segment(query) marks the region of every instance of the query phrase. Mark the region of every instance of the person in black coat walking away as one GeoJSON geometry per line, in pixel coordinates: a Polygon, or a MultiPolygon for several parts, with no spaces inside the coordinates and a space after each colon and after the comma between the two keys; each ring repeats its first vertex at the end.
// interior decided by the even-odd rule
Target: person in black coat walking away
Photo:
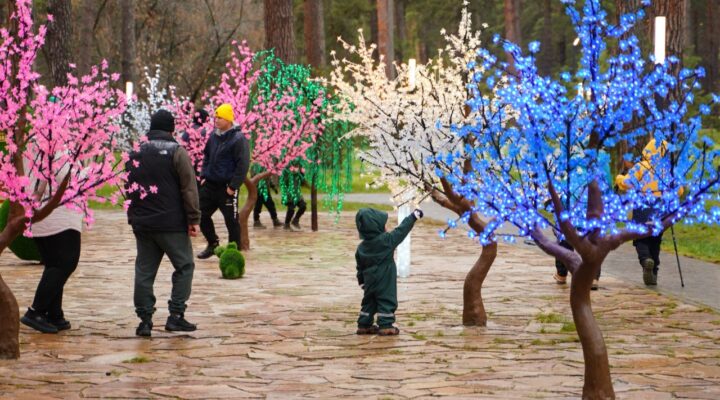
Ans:
{"type": "Polygon", "coordinates": [[[194,264],[190,236],[197,236],[200,219],[199,202],[195,175],[188,152],[175,141],[172,135],[174,128],[174,118],[169,111],[161,109],[152,115],[150,130],[147,134],[148,140],[142,144],[139,151],[132,153],[125,167],[128,172],[128,188],[136,184],[150,192],[141,194],[139,189],[129,193],[128,221],[136,238],[137,252],[135,267],[134,303],[137,315],[141,320],[135,335],[147,337],[151,335],[153,314],[155,310],[154,281],[163,255],[167,255],[175,270],[172,276],[172,291],[168,306],[170,314],[164,328],[169,331],[194,331],[197,327],[184,318],[186,303],[190,296],[194,269],[194,264]]]}
{"type": "Polygon", "coordinates": [[[238,202],[237,198],[238,190],[245,180],[249,169],[250,152],[249,143],[246,137],[234,123],[234,113],[231,105],[223,104],[215,110],[215,131],[208,140],[205,147],[201,176],[200,198],[201,220],[200,227],[203,235],[207,241],[207,247],[196,256],[200,259],[206,259],[214,255],[215,248],[219,246],[219,238],[216,233],[212,217],[215,211],[219,209],[223,215],[229,236],[229,241],[240,245],[240,229],[238,221],[238,202]]]}

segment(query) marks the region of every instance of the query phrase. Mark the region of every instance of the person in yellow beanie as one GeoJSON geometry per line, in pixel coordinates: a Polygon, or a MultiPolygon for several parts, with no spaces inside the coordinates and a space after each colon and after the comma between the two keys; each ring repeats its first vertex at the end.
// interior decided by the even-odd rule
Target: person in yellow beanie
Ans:
{"type": "Polygon", "coordinates": [[[208,243],[207,247],[196,256],[202,260],[213,256],[215,248],[219,246],[219,239],[215,231],[212,215],[219,209],[223,215],[229,236],[229,242],[234,242],[240,247],[240,229],[237,221],[238,215],[237,193],[246,178],[249,167],[250,151],[248,139],[234,123],[235,119],[233,107],[226,103],[219,106],[215,111],[215,130],[208,140],[204,149],[204,156],[201,174],[200,205],[202,215],[200,225],[201,231],[208,243]]]}
{"type": "MultiPolygon", "coordinates": [[[[632,189],[635,182],[642,184],[642,192],[651,193],[656,197],[662,196],[657,177],[655,175],[655,166],[661,158],[666,156],[667,144],[664,140],[658,147],[655,139],[651,139],[642,151],[642,160],[634,166],[625,174],[616,175],[615,184],[619,191],[624,192],[632,189]]],[[[656,235],[633,241],[643,272],[643,280],[646,285],[651,286],[657,285],[658,267],[660,263],[660,250],[663,234],[656,235]]],[[[633,209],[632,221],[641,225],[648,222],[654,213],[653,207],[633,209]]]]}

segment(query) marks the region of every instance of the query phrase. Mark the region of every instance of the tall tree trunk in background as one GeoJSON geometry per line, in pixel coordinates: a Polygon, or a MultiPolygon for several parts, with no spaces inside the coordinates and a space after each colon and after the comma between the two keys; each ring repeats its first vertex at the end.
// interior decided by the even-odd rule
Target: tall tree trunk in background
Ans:
{"type": "Polygon", "coordinates": [[[136,57],[135,16],[135,0],[120,0],[122,11],[122,76],[123,82],[135,82],[137,78],[135,65],[136,57]]]}
{"type": "Polygon", "coordinates": [[[323,0],[304,0],[304,37],[307,61],[316,71],[324,67],[326,62],[325,57],[325,34],[324,23],[323,0]]]}
{"type": "MultiPolygon", "coordinates": [[[[504,14],[505,36],[506,39],[522,47],[522,41],[520,25],[519,10],[520,0],[504,0],[504,14]]],[[[511,55],[507,54],[507,58],[510,65],[514,63],[511,55]]]]}
{"type": "Polygon", "coordinates": [[[378,35],[378,48],[381,55],[384,56],[384,62],[386,66],[386,75],[390,78],[394,78],[394,69],[392,64],[395,58],[394,55],[394,0],[377,0],[378,35]]]}
{"type": "MultiPolygon", "coordinates": [[[[378,16],[377,5],[376,0],[368,0],[370,5],[371,12],[370,13],[370,22],[369,20],[370,28],[370,43],[377,44],[379,43],[378,36],[378,16]]],[[[379,61],[379,49],[373,53],[373,57],[375,61],[379,61]]]]}
{"type": "Polygon", "coordinates": [[[705,32],[700,36],[704,42],[704,48],[701,53],[702,59],[702,64],[706,67],[707,75],[704,84],[705,90],[709,92],[720,92],[720,21],[717,20],[720,18],[720,1],[712,1],[708,0],[706,4],[706,15],[705,32]]]}
{"type": "Polygon", "coordinates": [[[264,14],[265,24],[266,40],[265,47],[268,49],[273,48],[277,56],[287,63],[296,63],[296,56],[294,26],[293,9],[293,0],[264,0],[265,10],[264,14]]]}
{"type": "MultiPolygon", "coordinates": [[[[683,55],[685,14],[686,8],[684,3],[688,0],[653,0],[653,8],[654,16],[664,16],[667,18],[666,33],[666,53],[668,57],[673,56],[680,58],[680,63],[675,65],[672,70],[675,74],[679,73],[682,66],[682,61],[683,55]]],[[[653,33],[650,37],[654,37],[654,22],[652,23],[653,33]]]]}
{"type": "Polygon", "coordinates": [[[50,70],[50,75],[55,86],[63,86],[67,84],[67,75],[70,71],[69,65],[71,61],[71,57],[70,46],[72,42],[71,11],[71,4],[70,0],[49,0],[47,4],[47,12],[54,17],[54,21],[48,24],[46,42],[47,56],[47,60],[50,70]]]}
{"type": "MultiPolygon", "coordinates": [[[[316,75],[319,70],[325,66],[325,40],[324,23],[323,0],[304,0],[304,36],[307,61],[313,68],[316,75]]],[[[311,188],[311,230],[316,232],[319,228],[318,219],[317,174],[313,174],[310,184],[311,188]]]]}
{"type": "Polygon", "coordinates": [[[80,5],[80,11],[77,47],[77,53],[76,58],[78,73],[83,75],[88,73],[92,64],[92,54],[94,46],[94,36],[93,32],[94,18],[96,11],[95,6],[97,1],[93,0],[81,0],[80,5]]]}
{"type": "Polygon", "coordinates": [[[405,13],[407,0],[395,0],[395,23],[397,38],[398,48],[396,58],[402,62],[405,58],[404,50],[407,45],[407,27],[405,13]]]}
{"type": "Polygon", "coordinates": [[[0,0],[0,26],[4,27],[7,26],[7,6],[6,1],[8,0],[0,0]]]}
{"type": "Polygon", "coordinates": [[[554,49],[552,17],[552,6],[553,0],[543,0],[543,18],[541,43],[540,66],[540,70],[542,74],[551,74],[553,64],[556,60],[554,49]]]}

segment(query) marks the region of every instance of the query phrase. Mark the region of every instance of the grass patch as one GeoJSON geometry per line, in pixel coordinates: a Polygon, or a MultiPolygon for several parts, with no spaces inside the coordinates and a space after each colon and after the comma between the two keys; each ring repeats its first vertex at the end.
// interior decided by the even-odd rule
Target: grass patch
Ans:
{"type": "Polygon", "coordinates": [[[131,364],[140,364],[147,363],[151,362],[151,359],[145,356],[137,356],[132,358],[122,361],[122,363],[131,364]]]}
{"type": "Polygon", "coordinates": [[[562,323],[566,322],[565,318],[561,315],[556,313],[539,313],[535,318],[538,322],[543,323],[562,323]]]}
{"type": "Polygon", "coordinates": [[[416,332],[417,333],[412,333],[411,335],[414,339],[419,340],[425,340],[428,338],[424,335],[416,332]]]}
{"type": "MultiPolygon", "coordinates": [[[[679,254],[715,263],[720,263],[720,227],[703,224],[695,224],[691,225],[681,224],[677,224],[674,228],[679,254]]],[[[662,247],[663,251],[674,252],[672,237],[668,232],[665,233],[662,247]]]]}
{"type": "Polygon", "coordinates": [[[576,325],[573,323],[575,322],[564,322],[560,330],[560,332],[568,333],[569,332],[576,332],[576,325]]]}

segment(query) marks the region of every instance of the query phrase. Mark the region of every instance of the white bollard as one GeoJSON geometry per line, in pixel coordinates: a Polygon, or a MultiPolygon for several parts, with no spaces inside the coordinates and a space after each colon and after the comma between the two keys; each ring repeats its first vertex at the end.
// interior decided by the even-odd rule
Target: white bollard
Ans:
{"type": "MultiPolygon", "coordinates": [[[[411,236],[409,233],[405,240],[398,246],[396,259],[397,271],[398,277],[406,278],[410,276],[411,246],[411,236]]],[[[411,208],[409,203],[398,207],[398,223],[402,222],[407,216],[411,214],[413,210],[411,208]]]]}

